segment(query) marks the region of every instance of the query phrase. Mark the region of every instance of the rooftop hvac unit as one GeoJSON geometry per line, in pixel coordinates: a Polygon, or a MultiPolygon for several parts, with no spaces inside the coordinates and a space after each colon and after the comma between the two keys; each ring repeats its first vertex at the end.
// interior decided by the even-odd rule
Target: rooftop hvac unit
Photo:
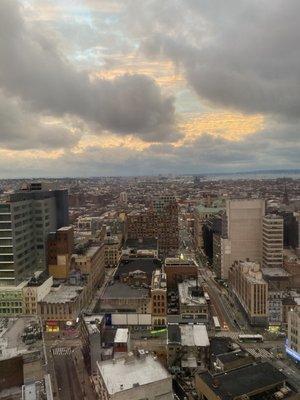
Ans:
{"type": "Polygon", "coordinates": [[[274,397],[279,400],[284,398],[286,396],[280,391],[274,393],[274,397]]]}
{"type": "Polygon", "coordinates": [[[285,386],[286,387],[282,387],[280,390],[280,392],[281,392],[285,395],[287,395],[291,390],[289,387],[285,386]]]}

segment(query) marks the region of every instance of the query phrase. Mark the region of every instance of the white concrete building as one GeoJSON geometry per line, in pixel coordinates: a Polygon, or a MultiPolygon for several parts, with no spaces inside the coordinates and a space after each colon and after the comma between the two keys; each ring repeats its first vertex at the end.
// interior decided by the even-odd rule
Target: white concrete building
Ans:
{"type": "Polygon", "coordinates": [[[282,267],[283,261],[283,217],[273,214],[269,214],[271,215],[266,215],[263,219],[263,257],[262,264],[264,268],[273,267],[282,267]]]}
{"type": "Polygon", "coordinates": [[[243,199],[241,200],[227,200],[226,205],[227,227],[227,231],[226,250],[224,253],[229,256],[224,258],[225,263],[222,267],[222,277],[227,278],[228,274],[228,270],[235,261],[244,261],[249,260],[261,263],[262,261],[262,232],[263,218],[265,214],[265,201],[261,199],[255,199],[247,200],[243,199]]]}
{"type": "Polygon", "coordinates": [[[208,306],[204,294],[202,287],[198,286],[198,285],[196,280],[188,280],[178,284],[179,300],[179,311],[181,316],[192,318],[201,318],[204,320],[208,320],[208,306]]]}
{"type": "Polygon", "coordinates": [[[160,363],[157,359],[141,350],[140,349],[138,357],[131,353],[124,357],[116,359],[98,362],[98,376],[96,380],[96,390],[101,399],[106,400],[110,399],[119,400],[139,400],[143,399],[152,400],[173,400],[172,381],[172,377],[160,363]]]}

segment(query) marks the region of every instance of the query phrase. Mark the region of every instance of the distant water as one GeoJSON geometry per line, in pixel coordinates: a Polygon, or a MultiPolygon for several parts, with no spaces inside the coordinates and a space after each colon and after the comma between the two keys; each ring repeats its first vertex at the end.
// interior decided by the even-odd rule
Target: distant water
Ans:
{"type": "Polygon", "coordinates": [[[283,178],[287,178],[300,179],[300,170],[295,171],[268,171],[248,172],[244,173],[222,174],[212,174],[204,176],[204,180],[258,180],[283,178]]]}

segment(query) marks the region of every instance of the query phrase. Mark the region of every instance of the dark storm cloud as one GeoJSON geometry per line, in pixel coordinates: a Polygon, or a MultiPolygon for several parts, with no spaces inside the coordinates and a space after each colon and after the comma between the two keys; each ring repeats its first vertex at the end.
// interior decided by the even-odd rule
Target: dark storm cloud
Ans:
{"type": "Polygon", "coordinates": [[[17,150],[35,149],[50,150],[73,147],[78,141],[81,135],[79,129],[74,129],[73,132],[63,126],[56,123],[49,124],[40,121],[39,115],[30,113],[22,108],[22,105],[18,99],[11,98],[5,95],[0,90],[0,144],[2,148],[17,150]]]}
{"type": "MultiPolygon", "coordinates": [[[[148,55],[161,55],[171,59],[183,67],[189,83],[200,96],[214,104],[252,113],[276,114],[288,118],[300,118],[300,76],[299,72],[300,60],[300,2],[296,0],[249,1],[197,0],[176,1],[176,7],[170,7],[169,20],[160,18],[155,25],[155,32],[151,31],[140,33],[143,42],[142,46],[148,55]],[[172,23],[172,13],[185,15],[180,24],[172,23]]],[[[153,9],[159,11],[160,1],[147,2],[149,8],[148,15],[153,15],[153,9]]],[[[139,21],[141,30],[144,22],[139,21]]],[[[136,27],[135,32],[139,32],[136,27]]]]}
{"type": "Polygon", "coordinates": [[[1,0],[0,5],[0,84],[10,95],[19,96],[35,111],[60,116],[68,114],[78,116],[88,122],[99,124],[99,128],[110,130],[122,135],[132,133],[146,141],[168,141],[177,140],[181,135],[174,129],[174,111],[173,98],[163,96],[159,88],[153,80],[143,75],[125,75],[113,80],[98,80],[90,81],[87,73],[77,71],[60,53],[54,42],[43,35],[41,31],[28,28],[22,19],[18,3],[13,0],[1,0]]]}

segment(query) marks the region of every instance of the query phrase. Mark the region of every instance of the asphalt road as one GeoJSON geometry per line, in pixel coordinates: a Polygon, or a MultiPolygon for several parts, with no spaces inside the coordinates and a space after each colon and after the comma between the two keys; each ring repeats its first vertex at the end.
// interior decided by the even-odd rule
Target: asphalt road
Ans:
{"type": "Polygon", "coordinates": [[[68,399],[69,400],[83,400],[84,396],[81,388],[81,384],[79,381],[75,366],[74,361],[71,354],[53,354],[54,366],[56,377],[59,394],[59,398],[62,400],[68,399]]]}
{"type": "Polygon", "coordinates": [[[212,313],[218,317],[220,324],[223,329],[227,326],[229,330],[235,331],[237,329],[233,321],[233,317],[231,313],[230,307],[227,301],[224,297],[220,288],[216,284],[212,278],[209,274],[209,271],[202,267],[203,268],[199,268],[199,272],[205,281],[210,298],[212,310],[212,313]]]}

